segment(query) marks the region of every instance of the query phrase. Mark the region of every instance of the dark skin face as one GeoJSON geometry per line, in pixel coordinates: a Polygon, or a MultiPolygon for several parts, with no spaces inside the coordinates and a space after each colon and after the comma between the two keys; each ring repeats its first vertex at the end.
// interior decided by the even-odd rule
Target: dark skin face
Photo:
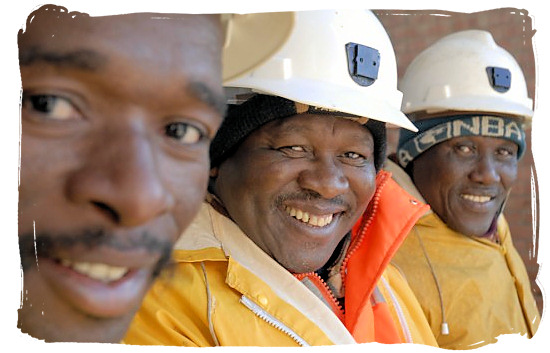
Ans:
{"type": "Polygon", "coordinates": [[[451,229],[468,236],[483,236],[489,229],[496,215],[499,211],[517,177],[517,159],[518,145],[506,139],[490,137],[475,136],[453,138],[434,146],[415,159],[413,166],[413,179],[415,184],[432,209],[451,229]]]}
{"type": "Polygon", "coordinates": [[[222,37],[218,16],[154,14],[159,17],[172,16],[171,20],[151,19],[151,13],[68,20],[36,18],[19,40],[21,72],[23,89],[20,185],[19,194],[19,238],[23,271],[23,298],[18,324],[22,331],[46,341],[119,342],[152,280],[169,258],[172,245],[194,217],[205,194],[209,168],[208,147],[222,120],[224,105],[221,83],[220,53],[222,37]]]}
{"type": "Polygon", "coordinates": [[[327,262],[337,245],[364,211],[374,194],[376,173],[373,155],[374,145],[371,133],[359,124],[346,119],[320,115],[302,114],[268,123],[248,136],[233,155],[221,164],[215,184],[215,190],[232,218],[247,235],[264,251],[292,273],[304,273],[317,270],[327,262]]]}

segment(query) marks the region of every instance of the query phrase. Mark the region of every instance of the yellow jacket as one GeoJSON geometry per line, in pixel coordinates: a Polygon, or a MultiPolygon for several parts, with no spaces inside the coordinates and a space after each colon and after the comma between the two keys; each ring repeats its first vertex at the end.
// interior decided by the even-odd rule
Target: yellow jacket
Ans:
{"type": "MultiPolygon", "coordinates": [[[[496,342],[496,337],[501,334],[520,333],[532,337],[538,328],[540,317],[531,289],[524,263],[514,247],[508,225],[503,216],[499,217],[497,230],[500,241],[500,245],[485,239],[465,236],[448,228],[436,214],[430,211],[420,218],[412,230],[392,261],[403,273],[412,289],[417,296],[441,348],[454,349],[470,349],[496,342]],[[449,329],[449,335],[442,334],[443,312],[449,329]]],[[[411,194],[416,194],[411,181],[406,174],[399,174],[394,165],[387,168],[392,170],[394,176],[411,194]]]]}
{"type": "MultiPolygon", "coordinates": [[[[252,242],[231,220],[220,213],[210,204],[205,202],[193,223],[176,244],[174,254],[175,265],[157,281],[146,297],[124,340],[128,344],[141,344],[199,346],[297,346],[341,344],[351,344],[357,342],[345,325],[327,304],[295,276],[282,267],[252,242]]],[[[376,302],[384,304],[377,309],[389,308],[389,316],[378,315],[375,309],[374,320],[379,329],[389,325],[394,326],[400,341],[436,345],[435,339],[416,299],[398,271],[392,267],[374,277],[376,292],[380,297],[376,302]],[[383,321],[391,315],[392,324],[383,321]]],[[[423,214],[425,206],[416,205],[413,214],[423,214]]],[[[359,286],[372,286],[366,281],[359,286]]],[[[418,216],[408,219],[414,223],[418,216]]],[[[346,286],[346,294],[353,290],[346,286]]],[[[409,226],[401,238],[405,237],[409,226]]],[[[369,307],[372,299],[367,299],[369,307]]]]}

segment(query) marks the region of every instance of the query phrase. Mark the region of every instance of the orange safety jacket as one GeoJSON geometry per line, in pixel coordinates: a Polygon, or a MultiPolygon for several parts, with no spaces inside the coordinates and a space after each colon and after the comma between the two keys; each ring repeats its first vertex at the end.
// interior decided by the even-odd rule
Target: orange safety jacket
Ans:
{"type": "Polygon", "coordinates": [[[177,242],[174,253],[175,263],[168,276],[160,278],[146,297],[123,342],[127,344],[183,345],[190,346],[277,346],[347,344],[368,342],[397,343],[411,342],[437,346],[436,341],[420,306],[400,273],[388,264],[393,255],[419,217],[429,208],[410,196],[393,181],[389,173],[382,171],[377,178],[377,191],[366,212],[353,228],[350,243],[340,269],[345,300],[344,311],[339,307],[331,292],[319,276],[314,273],[294,275],[290,273],[261,250],[230,220],[209,203],[204,204],[197,218],[177,242]]]}
{"type": "MultiPolygon", "coordinates": [[[[398,329],[402,324],[394,321],[388,302],[377,288],[377,284],[392,258],[417,220],[430,208],[407,193],[391,179],[391,173],[383,171],[377,175],[377,191],[367,210],[352,229],[352,240],[340,270],[345,292],[345,311],[337,307],[328,288],[315,273],[301,274],[296,277],[302,281],[307,277],[311,279],[338,316],[343,322],[358,343],[372,342],[387,343],[403,343],[403,338],[398,329]]],[[[423,321],[421,313],[417,312],[420,317],[419,321],[423,321]]]]}

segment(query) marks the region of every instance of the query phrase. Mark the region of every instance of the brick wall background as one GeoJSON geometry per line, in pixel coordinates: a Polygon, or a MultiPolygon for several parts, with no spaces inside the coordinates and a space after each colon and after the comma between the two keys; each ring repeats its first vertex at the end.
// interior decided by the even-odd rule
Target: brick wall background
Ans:
{"type": "MultiPolygon", "coordinates": [[[[532,21],[525,9],[503,8],[479,12],[469,13],[429,10],[373,10],[387,30],[394,46],[396,53],[399,77],[401,77],[410,62],[418,53],[443,36],[460,30],[471,29],[481,29],[491,32],[496,42],[514,56],[522,68],[527,81],[529,96],[535,100],[535,62],[532,41],[532,37],[535,31],[532,26],[532,21]]],[[[515,245],[524,261],[531,280],[533,291],[539,308],[542,312],[542,297],[540,289],[535,282],[539,266],[537,262],[538,238],[538,198],[536,173],[531,151],[531,132],[528,128],[527,133],[528,151],[519,163],[518,177],[505,210],[505,215],[510,225],[515,245]],[[531,180],[533,176],[534,180],[533,187],[531,180]],[[533,222],[533,213],[536,217],[533,222]]],[[[398,136],[395,130],[388,132],[389,152],[394,152],[398,136]]]]}

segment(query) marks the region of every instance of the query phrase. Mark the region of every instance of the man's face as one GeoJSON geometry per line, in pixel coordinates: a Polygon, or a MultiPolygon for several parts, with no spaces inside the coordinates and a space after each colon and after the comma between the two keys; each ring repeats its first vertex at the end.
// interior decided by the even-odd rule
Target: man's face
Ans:
{"type": "Polygon", "coordinates": [[[232,218],[247,235],[263,250],[292,273],[305,273],[319,269],[327,262],[339,242],[351,228],[366,208],[374,193],[376,174],[373,155],[374,147],[372,135],[365,127],[349,120],[322,115],[302,114],[268,123],[250,135],[239,147],[235,154],[221,164],[214,188],[232,218]]]}
{"type": "Polygon", "coordinates": [[[19,238],[24,278],[23,300],[18,324],[22,331],[48,341],[82,341],[115,342],[120,340],[154,276],[169,258],[172,245],[197,212],[206,190],[209,165],[208,150],[210,141],[221,123],[224,108],[220,64],[221,37],[219,20],[216,16],[189,15],[167,20],[164,15],[147,15],[141,14],[70,20],[36,18],[19,39],[21,72],[23,90],[20,185],[19,194],[19,238]]]}
{"type": "Polygon", "coordinates": [[[488,231],[495,216],[498,212],[515,180],[517,175],[517,159],[518,145],[508,140],[499,138],[475,136],[477,137],[459,137],[448,140],[432,147],[417,158],[413,163],[413,180],[421,193],[436,214],[452,229],[468,236],[482,236],[488,231]]]}

